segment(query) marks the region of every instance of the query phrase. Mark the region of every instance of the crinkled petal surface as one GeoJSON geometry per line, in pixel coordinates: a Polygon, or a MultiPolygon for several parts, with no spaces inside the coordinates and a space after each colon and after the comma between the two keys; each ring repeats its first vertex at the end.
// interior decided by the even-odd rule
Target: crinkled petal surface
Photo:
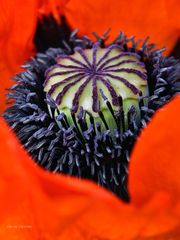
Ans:
{"type": "Polygon", "coordinates": [[[133,35],[139,38],[145,39],[148,36],[150,36],[152,42],[157,43],[159,47],[165,46],[169,50],[172,48],[179,36],[180,24],[180,16],[179,12],[180,8],[179,0],[160,0],[156,1],[142,0],[129,1],[123,0],[118,1],[116,0],[100,0],[96,1],[88,0],[71,0],[67,3],[65,14],[69,21],[70,25],[75,28],[79,28],[80,32],[88,35],[92,32],[96,32],[101,35],[105,31],[109,28],[111,28],[111,38],[115,38],[119,31],[123,31],[125,33],[129,36],[133,35]]]}
{"type": "Polygon", "coordinates": [[[176,99],[159,111],[142,135],[137,145],[132,158],[132,165],[130,169],[130,188],[132,195],[132,201],[128,205],[121,202],[114,196],[110,193],[87,181],[75,179],[71,177],[49,173],[37,167],[25,152],[3,120],[0,120],[0,136],[1,140],[0,151],[0,239],[14,240],[49,239],[55,240],[58,239],[64,240],[68,239],[77,240],[85,239],[132,240],[163,240],[178,239],[180,234],[180,211],[178,187],[180,183],[179,177],[168,173],[178,174],[179,162],[178,148],[179,144],[175,139],[174,135],[178,134],[178,128],[173,127],[173,131],[170,131],[167,125],[171,119],[174,119],[173,126],[177,126],[179,120],[177,116],[177,106],[179,105],[180,97],[176,99]],[[154,189],[147,179],[156,176],[157,169],[150,166],[152,161],[156,161],[157,166],[162,167],[159,180],[164,187],[158,187],[155,182],[154,189]],[[148,138],[153,135],[154,136],[151,140],[158,148],[158,157],[155,159],[156,151],[152,151],[148,138]],[[173,163],[169,164],[167,169],[164,165],[173,150],[173,163]],[[164,139],[171,136],[170,147],[164,139]],[[150,130],[158,129],[158,132],[149,134],[150,130]]]}

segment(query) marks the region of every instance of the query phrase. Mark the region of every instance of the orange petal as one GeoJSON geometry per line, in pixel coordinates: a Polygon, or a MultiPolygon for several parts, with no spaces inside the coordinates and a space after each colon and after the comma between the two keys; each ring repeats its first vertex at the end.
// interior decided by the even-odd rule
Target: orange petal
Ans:
{"type": "Polygon", "coordinates": [[[180,26],[179,11],[179,1],[173,0],[172,2],[169,0],[163,0],[155,1],[143,0],[129,1],[123,0],[119,1],[115,0],[99,0],[95,2],[91,0],[71,0],[67,5],[65,10],[65,14],[70,24],[74,28],[78,28],[82,34],[90,35],[91,32],[96,32],[101,35],[109,28],[111,28],[111,39],[116,37],[119,31],[122,31],[129,36],[133,35],[139,38],[145,39],[148,36],[150,36],[152,42],[157,43],[158,47],[162,47],[166,46],[168,51],[170,51],[178,38],[179,34],[178,30],[180,26]],[[178,14],[173,14],[175,10],[178,14]],[[172,21],[169,19],[173,19],[172,21]]]}
{"type": "Polygon", "coordinates": [[[143,240],[147,239],[160,240],[169,239],[168,236],[174,236],[174,240],[179,236],[179,221],[177,217],[180,216],[180,208],[172,206],[172,201],[171,196],[167,193],[162,193],[158,194],[142,207],[137,208],[131,204],[127,205],[121,202],[110,193],[87,181],[80,180],[70,177],[48,173],[38,167],[34,163],[21,147],[4,122],[0,119],[0,137],[2,140],[0,147],[0,239],[13,240],[11,239],[25,240],[43,239],[54,240],[59,239],[64,240],[68,239],[75,240],[87,239],[132,240],[143,240]]]}
{"type": "Polygon", "coordinates": [[[32,54],[32,40],[35,28],[37,11],[36,12],[37,6],[37,0],[27,0],[24,5],[24,1],[20,0],[12,1],[2,0],[0,4],[0,49],[1,53],[0,60],[0,75],[1,79],[0,94],[0,113],[5,107],[5,88],[11,87],[12,83],[11,79],[10,79],[15,72],[19,71],[19,67],[23,62],[27,58],[32,54]]]}
{"type": "Polygon", "coordinates": [[[165,2],[167,11],[168,19],[168,20],[171,24],[172,27],[177,28],[180,30],[180,15],[179,13],[180,9],[180,5],[179,0],[166,0],[165,2]]]}
{"type": "MultiPolygon", "coordinates": [[[[119,205],[118,200],[106,191],[91,183],[67,177],[60,175],[50,174],[37,167],[24,151],[3,121],[1,119],[0,124],[0,136],[3,140],[0,146],[0,233],[0,239],[14,239],[14,235],[18,240],[25,239],[81,239],[82,231],[88,231],[85,226],[77,226],[83,223],[83,219],[91,215],[91,219],[86,219],[96,228],[92,220],[99,206],[99,212],[97,215],[104,215],[104,208],[107,208],[108,204],[114,208],[119,205]]],[[[109,225],[104,228],[110,229],[110,220],[108,220],[109,225]]],[[[90,232],[87,234],[94,234],[90,232]]]]}
{"type": "Polygon", "coordinates": [[[0,94],[0,114],[5,108],[5,95],[6,91],[5,88],[9,88],[12,84],[11,77],[20,70],[20,65],[22,65],[26,59],[33,55],[33,38],[37,20],[38,15],[43,14],[47,14],[52,12],[56,18],[61,11],[63,6],[67,0],[58,1],[56,0],[19,0],[9,1],[5,0],[1,0],[0,5],[0,53],[1,51],[0,60],[0,75],[1,79],[0,94]]]}
{"type": "Polygon", "coordinates": [[[180,105],[180,96],[177,96],[168,104],[157,112],[147,127],[142,133],[134,149],[131,160],[130,169],[130,190],[132,197],[132,201],[138,204],[142,204],[152,197],[156,192],[161,191],[165,191],[170,193],[174,198],[175,203],[180,201],[180,143],[179,139],[180,135],[180,114],[178,110],[180,105]]]}
{"type": "Polygon", "coordinates": [[[64,6],[69,0],[39,0],[40,4],[40,6],[38,10],[39,13],[43,15],[53,14],[56,20],[56,21],[60,21],[59,15],[64,13],[63,12],[64,6]]]}

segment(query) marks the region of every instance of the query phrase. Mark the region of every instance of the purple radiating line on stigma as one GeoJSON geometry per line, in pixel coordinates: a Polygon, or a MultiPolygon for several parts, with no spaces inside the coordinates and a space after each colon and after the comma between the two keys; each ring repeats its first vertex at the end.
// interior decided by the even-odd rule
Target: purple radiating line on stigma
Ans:
{"type": "Polygon", "coordinates": [[[103,70],[105,70],[115,67],[117,67],[124,64],[128,63],[132,63],[136,65],[138,65],[142,67],[145,67],[143,63],[135,60],[123,60],[117,63],[112,65],[108,65],[108,66],[103,68],[103,70]]]}
{"type": "Polygon", "coordinates": [[[98,77],[94,76],[92,82],[92,97],[93,101],[92,108],[94,112],[98,112],[99,110],[98,98],[97,83],[97,78],[98,77]]]}
{"type": "MultiPolygon", "coordinates": [[[[50,71],[56,68],[57,64],[56,64],[52,66],[47,69],[46,70],[44,75],[46,76],[44,77],[47,77],[50,71]]],[[[45,84],[45,83],[44,82],[44,84],[45,84]]]]}
{"type": "Polygon", "coordinates": [[[96,57],[98,48],[100,44],[98,43],[100,42],[96,42],[93,46],[93,56],[92,67],[95,71],[96,69],[96,57]]]}
{"type": "Polygon", "coordinates": [[[115,48],[119,48],[117,49],[121,48],[116,44],[112,44],[114,45],[109,46],[107,50],[99,60],[100,61],[98,61],[96,66],[98,67],[101,62],[106,59],[107,56],[108,58],[109,53],[115,48]]]}
{"type": "Polygon", "coordinates": [[[90,67],[92,67],[91,64],[85,54],[82,48],[78,47],[74,48],[74,51],[77,51],[82,57],[88,65],[90,67]]]}
{"type": "Polygon", "coordinates": [[[84,76],[82,76],[76,80],[75,81],[68,84],[67,84],[57,96],[55,101],[56,101],[57,104],[60,105],[62,100],[62,98],[69,89],[84,78],[84,76]]]}
{"type": "Polygon", "coordinates": [[[124,78],[117,76],[107,73],[107,77],[108,76],[117,80],[120,80],[123,84],[124,82],[125,86],[129,88],[134,94],[138,94],[139,93],[139,89],[134,86],[134,85],[130,83],[124,78]]]}
{"type": "Polygon", "coordinates": [[[64,65],[60,63],[56,64],[57,66],[58,67],[66,68],[69,69],[67,68],[78,70],[84,70],[85,68],[86,67],[81,67],[73,65],[64,65]]]}
{"type": "Polygon", "coordinates": [[[106,65],[112,61],[113,61],[122,57],[127,56],[133,56],[139,58],[140,58],[139,55],[135,54],[137,53],[132,53],[126,52],[128,53],[124,52],[120,52],[119,54],[113,57],[112,57],[104,62],[99,66],[97,70],[100,70],[101,69],[106,65]]]}
{"type": "Polygon", "coordinates": [[[117,106],[118,104],[118,96],[115,90],[111,84],[105,79],[101,77],[100,78],[101,82],[106,86],[111,95],[112,99],[112,101],[113,105],[117,106]]]}
{"type": "Polygon", "coordinates": [[[65,59],[65,58],[69,60],[70,60],[75,63],[80,65],[81,66],[86,67],[84,68],[88,68],[88,65],[87,65],[76,59],[68,55],[69,56],[66,55],[61,58],[65,59]]]}
{"type": "MultiPolygon", "coordinates": [[[[73,65],[65,65],[58,63],[54,65],[49,68],[45,71],[45,76],[48,77],[49,73],[53,70],[61,67],[64,68],[70,68],[70,69],[74,68],[74,70],[78,70],[76,69],[81,70],[85,69],[83,68],[85,67],[81,67],[73,65]]],[[[60,71],[62,71],[61,68],[60,71]]]]}
{"type": "Polygon", "coordinates": [[[141,71],[135,69],[127,68],[121,68],[119,69],[105,70],[104,69],[103,73],[116,72],[121,72],[132,73],[137,75],[143,79],[143,80],[147,80],[147,75],[146,74],[141,72],[141,71]]]}
{"type": "Polygon", "coordinates": [[[49,89],[48,93],[51,94],[55,91],[57,87],[61,86],[60,85],[68,82],[74,78],[76,78],[83,75],[84,77],[84,73],[78,73],[74,75],[72,75],[64,79],[63,80],[52,85],[51,86],[50,91],[49,89]]]}
{"type": "Polygon", "coordinates": [[[146,80],[147,78],[145,71],[145,69],[140,70],[136,69],[139,66],[146,67],[139,61],[140,57],[138,54],[129,52],[121,52],[121,48],[116,44],[112,45],[108,47],[105,52],[100,52],[101,57],[98,54],[99,42],[93,44],[91,51],[87,53],[83,48],[77,47],[73,50],[76,52],[76,56],[60,55],[58,59],[59,63],[48,69],[46,73],[47,77],[44,84],[49,83],[49,79],[55,76],[62,76],[68,74],[71,76],[64,78],[60,77],[59,81],[51,85],[49,90],[47,91],[50,96],[60,85],[65,84],[65,86],[61,87],[58,94],[55,99],[57,105],[60,105],[64,96],[65,96],[68,90],[75,85],[78,84],[77,89],[75,93],[71,93],[70,99],[72,99],[72,106],[71,110],[75,113],[79,110],[80,99],[81,95],[89,82],[92,81],[92,109],[94,112],[98,112],[100,108],[99,104],[98,95],[98,89],[97,80],[101,81],[103,85],[107,88],[112,99],[112,104],[117,107],[118,103],[118,90],[112,84],[113,79],[121,82],[135,94],[135,95],[139,93],[139,89],[134,85],[130,83],[133,77],[127,77],[127,79],[117,75],[112,74],[121,72],[128,73],[132,73],[137,75],[142,79],[146,80]],[[119,66],[127,63],[137,64],[129,68],[125,68],[119,66]],[[111,51],[116,48],[118,50],[116,53],[117,55],[110,57],[111,51]],[[54,69],[59,72],[53,73],[49,72],[54,69]],[[132,57],[136,57],[136,59],[128,59],[128,57],[132,57]],[[127,56],[127,59],[120,59],[127,56]],[[98,56],[100,58],[98,61],[98,56]],[[76,57],[81,59],[76,59],[76,57]],[[119,67],[119,69],[115,68],[119,67]]]}
{"type": "Polygon", "coordinates": [[[90,80],[91,78],[91,76],[87,78],[85,82],[81,85],[75,94],[72,104],[73,108],[72,111],[76,113],[78,109],[79,102],[79,98],[83,91],[86,86],[90,80]]]}
{"type": "MultiPolygon", "coordinates": [[[[78,70],[73,70],[71,71],[61,72],[57,72],[50,75],[47,75],[49,76],[45,79],[44,86],[47,84],[50,79],[50,78],[58,76],[60,76],[72,73],[76,73],[77,71],[78,70]]],[[[80,74],[80,71],[79,72],[80,74]]]]}
{"type": "Polygon", "coordinates": [[[64,75],[74,73],[78,71],[76,70],[72,70],[68,71],[60,71],[53,73],[48,76],[48,78],[51,77],[64,75]]]}

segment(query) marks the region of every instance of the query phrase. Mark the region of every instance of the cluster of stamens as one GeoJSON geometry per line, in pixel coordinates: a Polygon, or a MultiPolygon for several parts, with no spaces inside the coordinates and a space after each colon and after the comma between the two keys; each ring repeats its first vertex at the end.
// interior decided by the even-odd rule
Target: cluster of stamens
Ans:
{"type": "Polygon", "coordinates": [[[49,49],[44,53],[40,53],[24,66],[26,70],[16,75],[14,79],[17,83],[12,87],[8,94],[8,98],[13,104],[5,110],[4,116],[25,148],[36,162],[44,168],[50,171],[62,173],[91,180],[108,189],[124,200],[129,201],[129,196],[127,186],[129,156],[140,132],[150,120],[155,111],[161,107],[167,102],[179,91],[180,73],[180,63],[174,59],[162,56],[162,49],[156,50],[154,44],[147,44],[148,38],[141,44],[132,37],[128,38],[121,33],[117,37],[112,44],[106,45],[107,32],[102,38],[96,35],[96,42],[85,36],[81,38],[77,37],[76,33],[72,33],[70,41],[66,43],[64,48],[49,49]]]}

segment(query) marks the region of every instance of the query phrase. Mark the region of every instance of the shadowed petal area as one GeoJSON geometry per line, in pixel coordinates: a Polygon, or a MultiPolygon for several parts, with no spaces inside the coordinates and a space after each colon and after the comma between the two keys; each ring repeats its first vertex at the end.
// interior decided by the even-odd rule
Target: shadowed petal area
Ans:
{"type": "MultiPolygon", "coordinates": [[[[156,192],[154,188],[155,195],[149,194],[149,198],[145,201],[143,196],[146,192],[149,185],[145,189],[142,187],[139,193],[143,200],[141,206],[134,205],[134,192],[131,185],[131,191],[133,195],[133,202],[127,205],[121,202],[114,196],[110,193],[89,182],[46,172],[38,167],[34,163],[22,148],[4,122],[0,119],[0,137],[2,141],[0,147],[0,239],[14,240],[48,239],[54,240],[59,239],[65,240],[67,239],[78,240],[85,239],[132,240],[170,240],[173,235],[173,240],[177,240],[180,233],[179,229],[180,205],[177,204],[178,196],[167,187],[159,188],[160,192],[156,192]]],[[[162,120],[162,113],[173,114],[176,104],[179,104],[179,100],[175,100],[160,113],[159,112],[150,126],[156,125],[157,121],[162,120]]],[[[134,167],[140,158],[132,158],[133,163],[130,172],[134,179],[134,167]]],[[[179,179],[169,175],[169,184],[173,183],[178,184],[179,179]]],[[[146,183],[146,175],[139,172],[142,176],[141,181],[146,183]]],[[[149,166],[149,162],[146,157],[143,164],[149,166]]],[[[170,165],[169,168],[174,171],[174,165],[170,165]]],[[[178,162],[176,161],[176,168],[178,168],[178,162]]],[[[158,148],[163,148],[162,143],[158,148]]],[[[141,149],[145,146],[141,143],[141,149]]],[[[148,129],[143,135],[146,136],[148,129]]],[[[172,140],[171,144],[176,144],[172,140]]],[[[167,184],[166,180],[161,179],[167,184]]]]}
{"type": "Polygon", "coordinates": [[[101,35],[108,29],[106,28],[111,28],[111,38],[115,37],[119,31],[123,31],[130,36],[133,34],[138,38],[144,39],[148,36],[150,36],[152,42],[157,43],[159,47],[166,46],[168,51],[170,51],[178,38],[179,34],[179,14],[174,14],[174,11],[178,11],[179,7],[179,2],[175,0],[173,1],[164,0],[156,1],[141,0],[131,1],[127,2],[126,0],[116,1],[118,0],[99,0],[95,2],[88,0],[80,1],[82,0],[72,0],[68,2],[65,10],[65,14],[70,24],[74,28],[79,28],[80,32],[88,35],[92,32],[95,32],[101,35]]]}

